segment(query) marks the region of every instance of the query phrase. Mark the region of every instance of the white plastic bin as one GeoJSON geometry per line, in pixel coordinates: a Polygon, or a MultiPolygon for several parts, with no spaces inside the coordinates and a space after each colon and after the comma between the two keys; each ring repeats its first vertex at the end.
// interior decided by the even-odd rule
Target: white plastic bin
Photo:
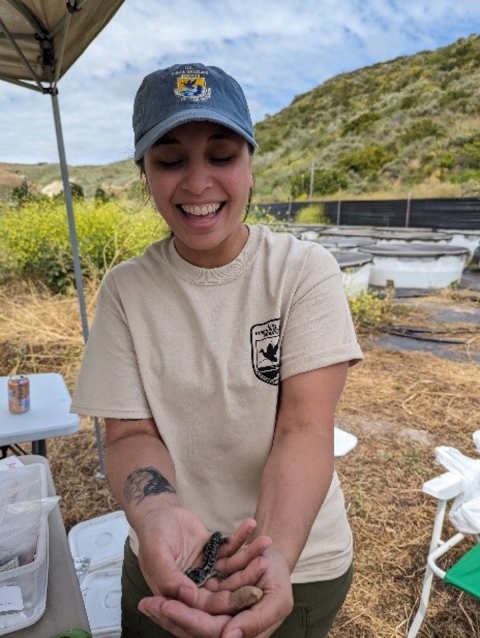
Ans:
{"type": "Polygon", "coordinates": [[[81,583],[81,589],[88,618],[93,638],[119,638],[121,631],[120,625],[121,617],[121,567],[116,567],[109,569],[98,569],[87,574],[81,583]]]}
{"type": "Polygon", "coordinates": [[[123,561],[124,545],[128,534],[129,526],[123,511],[118,511],[78,523],[69,531],[68,540],[72,556],[79,565],[77,573],[93,638],[119,638],[121,631],[120,627],[121,617],[120,603],[121,599],[121,568],[123,561]]]}
{"type": "Polygon", "coordinates": [[[4,514],[17,504],[26,501],[38,501],[47,496],[47,486],[45,469],[42,464],[32,464],[28,466],[13,464],[9,467],[4,462],[0,467],[0,636],[28,627],[38,621],[45,612],[48,574],[48,515],[39,516],[38,520],[32,519],[32,526],[16,526],[16,515],[10,514],[9,523],[5,524],[4,514]]]}
{"type": "Polygon", "coordinates": [[[40,523],[35,556],[34,560],[26,564],[0,573],[0,598],[4,601],[8,599],[15,590],[19,591],[23,605],[22,610],[5,613],[0,613],[0,636],[29,626],[38,621],[45,612],[48,569],[48,518],[44,517],[40,523]]]}
{"type": "Polygon", "coordinates": [[[73,559],[89,559],[89,572],[106,567],[111,567],[115,565],[120,565],[123,561],[124,544],[128,534],[129,526],[123,511],[118,511],[83,521],[72,527],[68,534],[68,542],[73,559]]]}

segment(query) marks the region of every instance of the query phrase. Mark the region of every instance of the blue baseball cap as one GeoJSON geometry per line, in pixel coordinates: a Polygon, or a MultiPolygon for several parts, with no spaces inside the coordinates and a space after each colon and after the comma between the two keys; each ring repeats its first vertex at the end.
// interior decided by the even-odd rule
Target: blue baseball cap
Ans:
{"type": "Polygon", "coordinates": [[[248,106],[243,90],[235,79],[218,67],[208,66],[198,63],[179,64],[153,72],[145,77],[135,97],[132,121],[135,147],[134,159],[138,162],[155,142],[172,128],[191,121],[210,121],[223,125],[239,134],[254,147],[258,146],[254,136],[254,131],[248,106]]]}

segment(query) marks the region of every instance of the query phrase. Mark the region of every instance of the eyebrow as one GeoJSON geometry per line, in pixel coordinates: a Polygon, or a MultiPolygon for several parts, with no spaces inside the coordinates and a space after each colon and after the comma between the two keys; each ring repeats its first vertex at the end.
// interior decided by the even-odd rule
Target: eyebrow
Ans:
{"type": "MultiPolygon", "coordinates": [[[[166,134],[157,140],[153,143],[152,147],[155,147],[164,145],[179,144],[180,142],[174,137],[170,137],[166,134]]],[[[236,134],[232,132],[232,136],[226,133],[216,133],[209,136],[208,141],[229,140],[235,141],[236,134]]]]}

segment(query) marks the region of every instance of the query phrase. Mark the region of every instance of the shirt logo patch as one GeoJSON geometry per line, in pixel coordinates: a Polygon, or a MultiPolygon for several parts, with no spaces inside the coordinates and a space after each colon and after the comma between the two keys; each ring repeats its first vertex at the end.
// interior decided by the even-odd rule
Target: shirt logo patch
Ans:
{"type": "Polygon", "coordinates": [[[263,323],[254,325],[251,329],[250,333],[252,364],[255,375],[261,380],[268,384],[275,385],[279,385],[280,359],[279,343],[280,341],[280,318],[276,318],[263,323]]]}
{"type": "Polygon", "coordinates": [[[203,101],[208,100],[211,96],[211,89],[207,87],[206,77],[198,75],[183,75],[176,78],[176,88],[173,90],[176,96],[182,99],[192,101],[203,101]]]}

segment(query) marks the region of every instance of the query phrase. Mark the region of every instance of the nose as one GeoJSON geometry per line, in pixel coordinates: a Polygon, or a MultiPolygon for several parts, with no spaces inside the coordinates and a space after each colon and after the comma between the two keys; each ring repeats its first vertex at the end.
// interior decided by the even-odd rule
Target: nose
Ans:
{"type": "Polygon", "coordinates": [[[207,189],[213,185],[213,179],[208,165],[203,161],[190,161],[186,169],[182,182],[182,188],[190,192],[195,195],[200,195],[207,189]]]}

